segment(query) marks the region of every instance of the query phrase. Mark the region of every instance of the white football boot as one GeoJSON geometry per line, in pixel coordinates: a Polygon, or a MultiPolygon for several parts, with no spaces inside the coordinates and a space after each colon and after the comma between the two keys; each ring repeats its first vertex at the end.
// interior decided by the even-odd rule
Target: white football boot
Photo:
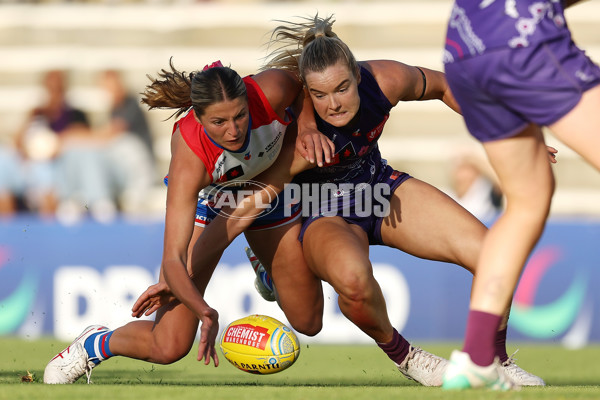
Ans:
{"type": "Polygon", "coordinates": [[[260,261],[249,247],[245,247],[245,252],[251,264],[256,276],[254,283],[256,289],[261,296],[266,300],[272,302],[276,300],[274,291],[272,281],[261,262],[260,261]]]}
{"type": "Polygon", "coordinates": [[[54,357],[47,365],[44,372],[44,383],[49,384],[66,384],[73,383],[85,374],[87,377],[87,382],[89,385],[92,369],[97,365],[89,357],[84,347],[85,340],[91,335],[98,332],[108,331],[109,328],[99,325],[93,325],[87,327],[72,343],[54,357]]]}
{"type": "Polygon", "coordinates": [[[449,364],[443,376],[443,383],[442,388],[451,390],[477,388],[487,388],[493,390],[505,391],[510,390],[519,390],[520,386],[514,382],[506,375],[497,357],[491,365],[483,367],[473,363],[468,353],[454,350],[451,356],[449,364]]]}
{"type": "Polygon", "coordinates": [[[425,386],[436,386],[438,387],[442,385],[442,377],[448,365],[448,360],[430,353],[418,347],[411,347],[408,354],[401,364],[396,364],[399,371],[409,379],[416,381],[425,386]]]}
{"type": "Polygon", "coordinates": [[[513,381],[521,386],[544,386],[546,385],[543,379],[525,370],[518,366],[515,362],[514,355],[518,352],[518,348],[506,361],[501,364],[503,370],[513,381]]]}

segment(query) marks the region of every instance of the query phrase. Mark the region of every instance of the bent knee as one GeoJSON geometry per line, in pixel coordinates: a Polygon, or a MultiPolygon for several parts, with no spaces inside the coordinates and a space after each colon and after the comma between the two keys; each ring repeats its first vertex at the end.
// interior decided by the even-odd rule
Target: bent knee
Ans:
{"type": "Polygon", "coordinates": [[[333,285],[336,292],[338,292],[339,296],[350,302],[363,302],[370,298],[373,291],[373,285],[377,284],[372,276],[352,275],[348,275],[333,285]]]}
{"type": "Polygon", "coordinates": [[[300,320],[289,321],[295,331],[307,336],[314,336],[318,334],[322,329],[322,318],[313,318],[309,320],[300,320]]]}
{"type": "Polygon", "coordinates": [[[179,342],[180,343],[165,343],[157,344],[153,347],[153,351],[152,362],[159,364],[171,364],[181,359],[187,355],[191,349],[192,344],[183,343],[179,342]]]}

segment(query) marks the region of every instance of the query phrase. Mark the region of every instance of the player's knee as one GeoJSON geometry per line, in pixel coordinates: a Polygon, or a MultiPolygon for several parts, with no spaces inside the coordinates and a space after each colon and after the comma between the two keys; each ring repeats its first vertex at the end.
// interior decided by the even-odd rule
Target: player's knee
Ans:
{"type": "Polygon", "coordinates": [[[373,290],[372,286],[375,282],[375,280],[362,274],[348,274],[333,285],[335,289],[339,294],[343,301],[353,303],[362,303],[369,299],[373,290]]]}
{"type": "Polygon", "coordinates": [[[318,334],[322,329],[322,319],[319,315],[319,317],[301,318],[297,318],[289,321],[293,328],[298,332],[304,335],[309,336],[314,336],[318,334]]]}
{"type": "Polygon", "coordinates": [[[188,354],[191,348],[191,344],[184,343],[174,340],[168,343],[162,343],[154,346],[154,352],[153,350],[154,358],[153,362],[160,364],[170,364],[180,360],[188,354]]]}

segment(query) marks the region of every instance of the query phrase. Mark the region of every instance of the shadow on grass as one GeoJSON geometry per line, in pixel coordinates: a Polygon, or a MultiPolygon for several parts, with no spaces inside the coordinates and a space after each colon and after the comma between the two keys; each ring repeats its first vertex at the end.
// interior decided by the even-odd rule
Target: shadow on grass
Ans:
{"type": "Polygon", "coordinates": [[[352,387],[370,386],[375,387],[396,387],[415,386],[419,385],[400,376],[392,380],[387,377],[367,377],[363,379],[332,377],[326,379],[320,378],[289,376],[273,376],[249,375],[240,377],[238,373],[211,374],[207,376],[200,373],[194,378],[187,372],[183,375],[177,371],[164,371],[156,372],[152,370],[138,371],[112,369],[111,371],[94,373],[91,378],[96,385],[162,385],[196,387],[218,386],[229,387],[352,387]]]}

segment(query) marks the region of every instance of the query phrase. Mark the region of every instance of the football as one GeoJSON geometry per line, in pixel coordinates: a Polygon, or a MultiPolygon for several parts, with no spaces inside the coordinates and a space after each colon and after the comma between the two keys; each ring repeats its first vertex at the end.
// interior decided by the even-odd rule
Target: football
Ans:
{"type": "Polygon", "coordinates": [[[250,315],[230,323],[223,331],[220,341],[220,347],[226,359],[237,368],[243,371],[255,374],[270,374],[279,372],[288,368],[298,359],[300,351],[299,340],[293,331],[283,323],[271,317],[262,315],[250,315]]]}

